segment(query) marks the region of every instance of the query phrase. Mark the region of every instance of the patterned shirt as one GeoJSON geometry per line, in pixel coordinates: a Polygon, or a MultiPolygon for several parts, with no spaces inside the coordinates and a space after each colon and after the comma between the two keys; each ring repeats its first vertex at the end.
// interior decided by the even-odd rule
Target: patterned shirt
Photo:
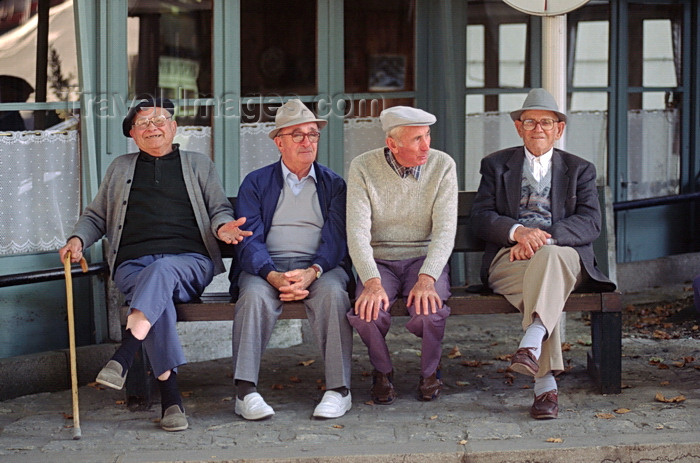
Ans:
{"type": "Polygon", "coordinates": [[[388,163],[392,168],[401,178],[405,178],[409,175],[413,175],[416,180],[418,180],[420,176],[421,170],[422,165],[415,166],[411,167],[406,167],[399,164],[396,160],[393,154],[389,148],[385,146],[384,151],[385,157],[388,163]]]}

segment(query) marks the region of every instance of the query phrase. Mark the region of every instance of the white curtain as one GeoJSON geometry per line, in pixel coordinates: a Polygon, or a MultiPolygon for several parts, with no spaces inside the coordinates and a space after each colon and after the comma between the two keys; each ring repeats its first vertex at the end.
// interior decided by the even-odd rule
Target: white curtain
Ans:
{"type": "Polygon", "coordinates": [[[58,133],[44,132],[13,132],[0,134],[0,255],[35,253],[55,250],[64,244],[80,212],[80,180],[79,139],[77,130],[58,133]]]}
{"type": "MultiPolygon", "coordinates": [[[[509,147],[522,145],[522,140],[518,135],[511,119],[509,113],[487,113],[466,116],[465,182],[465,190],[472,191],[477,189],[480,181],[479,167],[481,159],[492,152],[509,147]]],[[[593,163],[596,167],[599,185],[606,185],[607,171],[607,113],[595,111],[569,113],[565,131],[566,141],[566,151],[573,153],[593,163]]]]}

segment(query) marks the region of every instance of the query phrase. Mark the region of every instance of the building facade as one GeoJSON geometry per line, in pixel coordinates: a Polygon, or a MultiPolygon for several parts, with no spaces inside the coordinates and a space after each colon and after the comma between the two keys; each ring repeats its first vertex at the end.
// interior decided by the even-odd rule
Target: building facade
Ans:
{"type": "MultiPolygon", "coordinates": [[[[166,96],[177,101],[178,141],[183,147],[211,154],[228,194],[233,196],[246,173],[277,158],[276,149],[266,136],[277,106],[288,98],[299,97],[329,122],[319,144],[319,161],[344,174],[352,157],[384,143],[377,116],[383,108],[399,104],[416,105],[439,116],[433,131],[433,146],[451,154],[457,162],[461,189],[477,188],[479,161],[485,154],[520,142],[507,113],[520,106],[529,88],[542,86],[542,64],[549,50],[543,39],[543,19],[516,11],[500,0],[392,0],[382,1],[305,0],[285,1],[261,0],[12,0],[0,4],[0,189],[0,260],[4,275],[60,267],[57,253],[82,209],[95,194],[103,173],[114,158],[135,148],[121,133],[121,122],[133,99],[143,95],[166,96]]],[[[700,86],[699,5],[697,0],[594,0],[566,15],[566,108],[570,116],[564,148],[596,163],[599,184],[609,186],[614,200],[617,262],[625,263],[700,251],[697,197],[700,190],[700,86]]],[[[0,358],[66,347],[65,300],[62,280],[0,289],[0,358]]],[[[78,344],[103,343],[113,338],[106,319],[105,282],[96,277],[75,280],[78,344]]],[[[90,254],[91,261],[101,261],[103,248],[96,245],[90,254]]]]}

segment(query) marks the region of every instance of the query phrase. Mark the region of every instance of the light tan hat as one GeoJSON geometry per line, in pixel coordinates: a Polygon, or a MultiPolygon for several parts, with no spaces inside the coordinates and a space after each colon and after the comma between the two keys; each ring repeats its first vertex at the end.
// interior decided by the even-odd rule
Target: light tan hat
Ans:
{"type": "Polygon", "coordinates": [[[553,96],[546,90],[542,88],[535,88],[529,92],[523,104],[523,107],[510,113],[511,119],[514,121],[518,121],[522,113],[528,110],[545,110],[554,112],[562,122],[566,122],[567,116],[558,110],[558,106],[553,96]]]}
{"type": "Polygon", "coordinates": [[[396,127],[403,126],[429,126],[436,122],[436,117],[432,114],[417,108],[402,106],[395,106],[383,110],[380,114],[380,119],[383,131],[386,132],[396,127]]]}
{"type": "Polygon", "coordinates": [[[307,108],[301,100],[297,99],[291,99],[278,108],[275,117],[275,128],[269,134],[270,139],[274,139],[280,130],[287,127],[310,122],[317,122],[319,130],[327,126],[327,121],[317,118],[311,110],[307,108]]]}

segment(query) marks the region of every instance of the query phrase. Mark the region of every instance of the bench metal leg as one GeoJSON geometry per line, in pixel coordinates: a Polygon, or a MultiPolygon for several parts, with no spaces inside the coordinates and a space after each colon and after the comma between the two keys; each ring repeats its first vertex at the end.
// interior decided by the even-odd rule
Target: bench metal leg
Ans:
{"type": "Polygon", "coordinates": [[[621,341],[622,321],[620,312],[591,312],[591,326],[592,348],[588,355],[588,371],[598,384],[601,394],[619,394],[621,390],[621,341]]]}
{"type": "Polygon", "coordinates": [[[126,391],[126,403],[128,408],[133,411],[140,410],[149,410],[154,401],[154,395],[157,389],[149,361],[142,345],[138,350],[133,363],[128,372],[125,385],[126,391]]]}

